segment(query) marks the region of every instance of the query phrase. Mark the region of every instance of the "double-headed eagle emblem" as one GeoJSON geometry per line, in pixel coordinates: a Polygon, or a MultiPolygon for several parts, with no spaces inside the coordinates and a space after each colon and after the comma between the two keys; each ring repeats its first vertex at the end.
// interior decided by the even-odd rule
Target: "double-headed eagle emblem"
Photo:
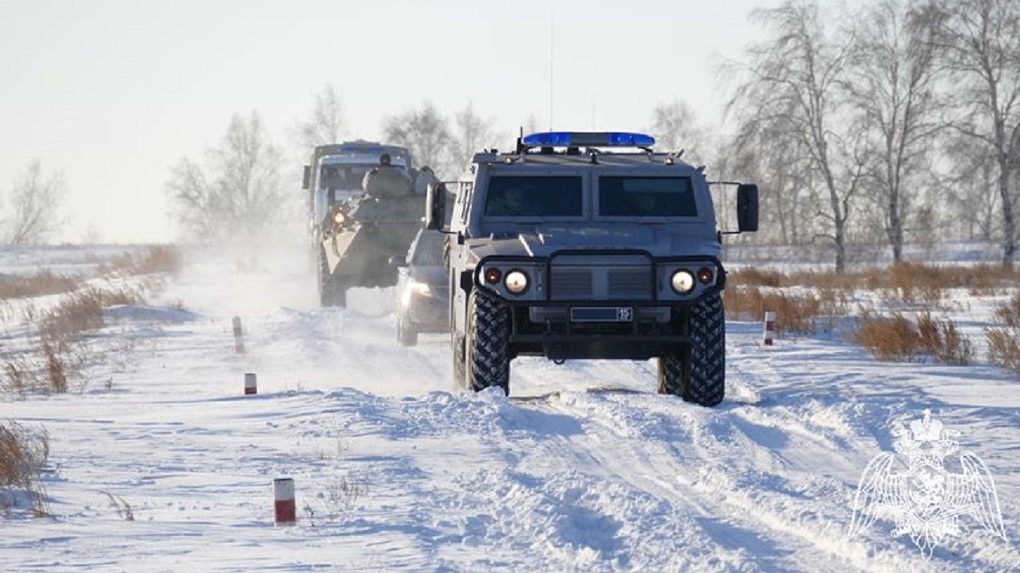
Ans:
{"type": "Polygon", "coordinates": [[[972,453],[960,453],[959,443],[949,438],[940,421],[931,418],[930,411],[925,410],[923,418],[909,422],[909,431],[900,424],[894,431],[896,452],[905,458],[899,467],[894,467],[897,457],[886,451],[872,458],[862,475],[853,502],[853,515],[848,537],[853,538],[877,519],[889,520],[895,524],[894,535],[908,534],[927,559],[946,536],[959,534],[961,517],[968,516],[994,535],[1007,539],[992,476],[983,462],[972,453]],[[950,471],[946,466],[947,457],[956,468],[960,471],[950,471]],[[955,464],[952,456],[959,453],[955,464]]]}

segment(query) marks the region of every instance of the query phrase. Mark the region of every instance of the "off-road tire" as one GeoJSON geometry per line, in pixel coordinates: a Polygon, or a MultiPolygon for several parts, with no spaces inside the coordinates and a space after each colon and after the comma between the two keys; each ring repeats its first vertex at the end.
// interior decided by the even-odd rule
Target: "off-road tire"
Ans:
{"type": "Polygon", "coordinates": [[[320,247],[318,271],[318,286],[320,298],[320,306],[325,307],[333,306],[342,307],[346,307],[346,295],[347,285],[332,275],[329,271],[324,247],[320,247]]]}
{"type": "Polygon", "coordinates": [[[494,386],[501,387],[508,396],[509,393],[510,355],[508,351],[508,341],[511,329],[511,314],[509,308],[492,295],[481,289],[474,289],[469,296],[468,302],[465,344],[465,386],[477,391],[494,386]]]}
{"type": "Polygon", "coordinates": [[[451,334],[453,382],[454,391],[459,392],[469,390],[466,386],[465,363],[465,337],[462,335],[457,335],[455,332],[451,334]]]}
{"type": "Polygon", "coordinates": [[[680,348],[676,354],[659,357],[658,392],[680,396],[683,400],[709,407],[717,406],[723,400],[725,392],[725,315],[721,295],[715,293],[692,306],[687,311],[687,331],[691,339],[691,343],[680,348]]]}
{"type": "Polygon", "coordinates": [[[398,314],[397,325],[397,334],[398,342],[403,346],[407,347],[416,346],[418,342],[418,332],[412,329],[407,323],[407,319],[401,315],[403,314],[398,314]]]}

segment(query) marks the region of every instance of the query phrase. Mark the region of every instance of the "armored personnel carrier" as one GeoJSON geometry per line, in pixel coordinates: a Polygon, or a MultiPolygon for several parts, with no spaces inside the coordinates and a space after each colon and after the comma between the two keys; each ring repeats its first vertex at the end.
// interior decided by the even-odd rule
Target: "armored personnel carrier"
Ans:
{"type": "MultiPolygon", "coordinates": [[[[558,362],[570,359],[658,359],[658,391],[706,406],[718,405],[725,395],[725,322],[721,293],[727,276],[719,259],[723,232],[717,226],[712,196],[703,171],[681,160],[681,153],[656,152],[650,135],[630,133],[550,132],[521,136],[513,152],[488,151],[476,154],[457,185],[450,226],[443,225],[445,192],[428,192],[425,227],[447,231],[453,373],[457,383],[473,391],[495,386],[510,392],[510,363],[516,356],[543,356],[558,362]]],[[[737,232],[758,230],[758,191],[756,185],[736,183],[737,232]]]]}
{"type": "Polygon", "coordinates": [[[405,254],[421,224],[425,195],[415,193],[412,179],[415,175],[408,150],[402,147],[359,140],[314,148],[311,165],[305,165],[304,188],[308,189],[313,260],[316,267],[320,305],[325,306],[346,306],[346,293],[350,287],[388,287],[397,284],[397,271],[388,263],[391,257],[405,254]],[[381,166],[381,159],[385,156],[389,165],[381,166]]]}

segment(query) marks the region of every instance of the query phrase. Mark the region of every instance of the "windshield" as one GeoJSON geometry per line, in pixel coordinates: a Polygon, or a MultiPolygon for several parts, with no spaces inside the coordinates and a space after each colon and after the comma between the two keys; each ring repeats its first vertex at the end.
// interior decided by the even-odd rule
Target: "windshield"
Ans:
{"type": "Polygon", "coordinates": [[[362,181],[366,173],[376,165],[370,164],[349,164],[339,165],[335,164],[322,166],[320,176],[319,189],[325,189],[332,187],[336,189],[348,190],[355,189],[362,190],[362,181]]]}
{"type": "Polygon", "coordinates": [[[604,216],[628,216],[692,217],[697,216],[697,212],[691,179],[687,177],[617,176],[601,176],[599,180],[599,215],[604,216]]]}
{"type": "Polygon", "coordinates": [[[485,216],[539,216],[566,217],[583,215],[583,191],[582,178],[578,176],[491,176],[487,189],[484,212],[485,216]]]}

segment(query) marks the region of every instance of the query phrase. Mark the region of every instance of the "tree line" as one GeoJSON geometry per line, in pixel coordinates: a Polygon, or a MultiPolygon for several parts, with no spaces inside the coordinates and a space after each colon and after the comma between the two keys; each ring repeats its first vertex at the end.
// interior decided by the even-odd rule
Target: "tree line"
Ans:
{"type": "Polygon", "coordinates": [[[880,0],[861,6],[822,9],[817,2],[789,1],[776,8],[755,10],[750,16],[768,32],[765,39],[747,49],[747,59],[729,68],[737,84],[727,108],[737,128],[716,163],[741,176],[757,180],[763,189],[759,240],[797,244],[821,238],[834,246],[836,270],[845,270],[849,242],[885,242],[898,262],[902,260],[904,242],[970,238],[1001,241],[1003,266],[1012,267],[1016,252],[1017,180],[1020,158],[1020,3],[1015,0],[880,0]]]}
{"type": "MultiPolygon", "coordinates": [[[[719,78],[729,87],[724,116],[710,129],[681,98],[655,106],[645,128],[656,137],[658,149],[685,150],[685,160],[706,167],[711,178],[756,181],[761,189],[761,224],[759,232],[739,240],[790,245],[818,243],[832,246],[835,269],[845,270],[851,244],[885,244],[898,262],[907,242],[935,243],[956,238],[1001,242],[1003,266],[1012,267],[1016,253],[1020,158],[1020,3],[1015,0],[876,0],[863,5],[822,6],[817,0],[789,0],[778,7],[751,11],[750,19],[765,31],[762,41],[746,46],[744,56],[721,67],[719,78]]],[[[165,187],[181,232],[190,239],[212,240],[253,235],[283,215],[304,215],[282,148],[272,141],[258,112],[233,116],[219,145],[205,151],[200,161],[185,157],[171,167],[165,187]]],[[[380,120],[383,141],[408,147],[419,165],[430,165],[442,176],[456,176],[475,151],[509,141],[514,134],[477,113],[470,102],[449,117],[427,100],[419,105],[380,120]]],[[[53,230],[32,216],[42,189],[61,196],[65,184],[59,174],[48,177],[35,162],[11,190],[14,215],[3,220],[6,242],[31,242],[46,238],[53,230]]],[[[315,145],[360,138],[350,131],[341,94],[328,84],[315,98],[307,119],[293,128],[293,145],[304,159],[315,145]]],[[[537,132],[532,116],[523,129],[537,132]]]]}

